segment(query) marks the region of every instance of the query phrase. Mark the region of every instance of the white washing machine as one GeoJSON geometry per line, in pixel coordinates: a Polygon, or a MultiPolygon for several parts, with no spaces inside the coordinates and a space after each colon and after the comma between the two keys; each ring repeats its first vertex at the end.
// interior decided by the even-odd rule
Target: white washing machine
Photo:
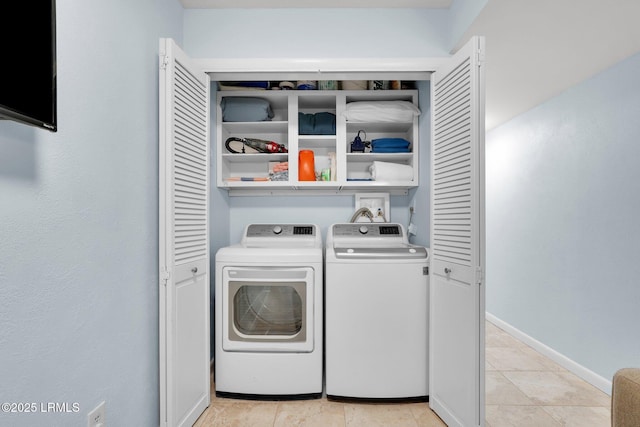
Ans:
{"type": "Polygon", "coordinates": [[[240,244],[222,248],[216,254],[215,293],[215,351],[214,356],[216,395],[245,398],[314,398],[323,395],[323,246],[319,226],[308,224],[250,224],[245,229],[240,244]]]}
{"type": "Polygon", "coordinates": [[[394,399],[426,400],[428,396],[428,309],[429,303],[428,252],[426,248],[409,244],[404,228],[400,224],[384,223],[333,224],[327,233],[325,260],[325,360],[326,393],[329,398],[394,399]]]}

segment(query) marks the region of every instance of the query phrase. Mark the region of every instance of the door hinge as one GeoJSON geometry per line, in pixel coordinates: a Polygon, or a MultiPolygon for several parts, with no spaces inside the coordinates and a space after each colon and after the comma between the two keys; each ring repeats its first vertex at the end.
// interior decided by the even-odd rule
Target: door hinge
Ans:
{"type": "Polygon", "coordinates": [[[429,267],[427,266],[425,267],[423,267],[423,275],[429,275],[429,267]]]}
{"type": "Polygon", "coordinates": [[[171,277],[171,273],[166,267],[160,271],[160,277],[163,286],[166,286],[168,282],[171,277]]]}
{"type": "Polygon", "coordinates": [[[476,267],[475,276],[475,280],[478,285],[481,285],[483,280],[483,271],[481,267],[476,267]]]}
{"type": "Polygon", "coordinates": [[[477,62],[479,67],[484,65],[485,59],[485,54],[484,50],[478,50],[477,53],[477,62]]]}
{"type": "Polygon", "coordinates": [[[160,68],[164,70],[165,69],[166,69],[170,62],[170,60],[169,55],[162,55],[160,61],[160,68]]]}

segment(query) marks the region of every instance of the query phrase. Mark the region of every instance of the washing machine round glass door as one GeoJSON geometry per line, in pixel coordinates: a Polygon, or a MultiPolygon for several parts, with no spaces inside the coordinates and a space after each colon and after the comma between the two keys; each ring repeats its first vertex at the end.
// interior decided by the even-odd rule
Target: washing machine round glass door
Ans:
{"type": "Polygon", "coordinates": [[[223,311],[222,315],[223,351],[260,351],[309,352],[313,350],[313,300],[314,272],[312,267],[273,268],[225,267],[223,271],[223,311]]]}

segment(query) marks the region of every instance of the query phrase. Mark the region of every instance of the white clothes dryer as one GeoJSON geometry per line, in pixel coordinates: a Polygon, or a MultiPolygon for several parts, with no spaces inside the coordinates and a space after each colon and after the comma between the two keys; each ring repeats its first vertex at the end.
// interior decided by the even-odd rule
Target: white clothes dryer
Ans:
{"type": "Polygon", "coordinates": [[[222,248],[216,254],[215,293],[215,330],[214,376],[216,394],[221,396],[247,398],[320,398],[323,390],[323,247],[319,226],[310,224],[250,224],[245,229],[240,244],[222,248]]]}
{"type": "Polygon", "coordinates": [[[428,309],[429,305],[428,248],[409,244],[403,225],[388,223],[347,223],[332,225],[327,233],[325,260],[325,381],[326,393],[329,398],[345,398],[395,400],[428,400],[428,309]]]}

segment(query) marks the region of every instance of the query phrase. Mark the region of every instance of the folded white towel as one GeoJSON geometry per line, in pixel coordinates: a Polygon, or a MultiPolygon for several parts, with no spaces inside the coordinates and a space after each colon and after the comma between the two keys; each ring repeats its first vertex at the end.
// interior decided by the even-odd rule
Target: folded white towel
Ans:
{"type": "Polygon", "coordinates": [[[413,121],[414,117],[420,115],[420,109],[411,102],[407,101],[358,101],[348,103],[343,115],[347,121],[352,122],[409,122],[413,121]]]}
{"type": "Polygon", "coordinates": [[[372,179],[378,181],[413,181],[413,170],[412,166],[401,164],[386,162],[374,161],[370,168],[372,179]]]}

